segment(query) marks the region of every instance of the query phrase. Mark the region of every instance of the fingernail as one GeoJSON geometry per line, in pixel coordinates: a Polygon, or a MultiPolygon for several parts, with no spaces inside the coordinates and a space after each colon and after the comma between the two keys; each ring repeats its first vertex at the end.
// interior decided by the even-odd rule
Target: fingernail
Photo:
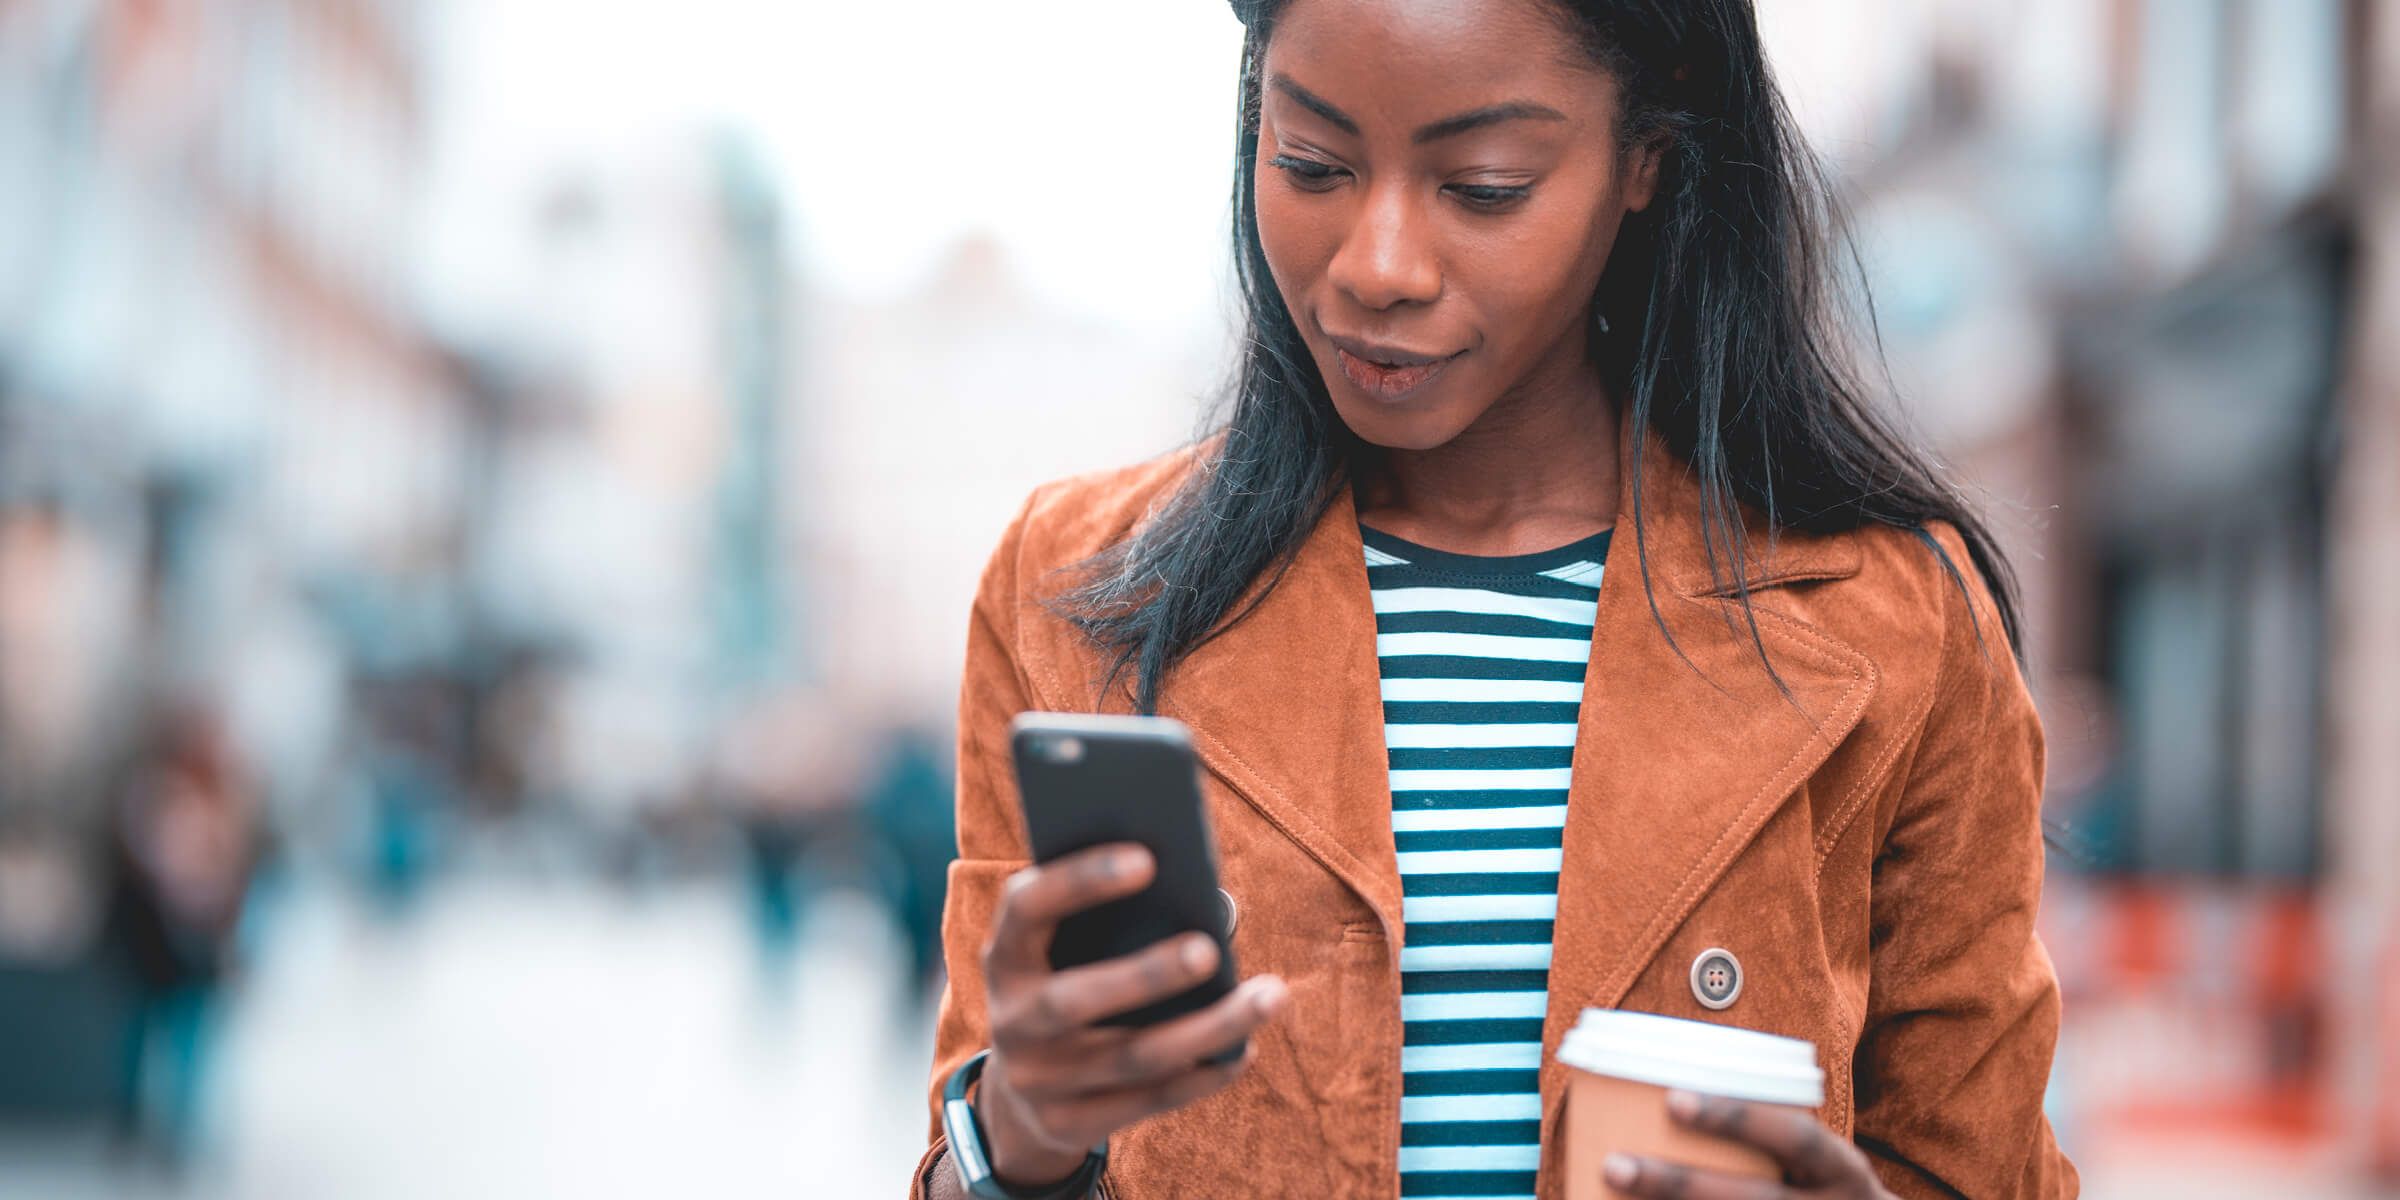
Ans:
{"type": "Polygon", "coordinates": [[[1666,1100],[1670,1113],[1676,1117],[1688,1121],[1698,1116],[1701,1107],[1699,1097],[1694,1093],[1683,1090],[1669,1090],[1666,1100]]]}
{"type": "Polygon", "coordinates": [[[1182,959],[1187,968],[1197,971],[1203,969],[1208,965],[1213,946],[1204,936],[1196,936],[1187,940],[1182,951],[1182,959]]]}
{"type": "Polygon", "coordinates": [[[1120,878],[1130,877],[1140,870],[1143,862],[1144,852],[1138,849],[1128,849],[1115,854],[1112,864],[1112,873],[1120,878]]]}
{"type": "Polygon", "coordinates": [[[1637,1165],[1631,1157],[1620,1153],[1611,1153],[1604,1159],[1603,1168],[1604,1179],[1613,1187],[1622,1188],[1631,1186],[1638,1177],[1637,1165]]]}
{"type": "Polygon", "coordinates": [[[1288,1000],[1288,990],[1280,979],[1270,976],[1259,982],[1255,1001],[1258,1011],[1265,1016],[1272,1017],[1282,1009],[1288,1000]]]}

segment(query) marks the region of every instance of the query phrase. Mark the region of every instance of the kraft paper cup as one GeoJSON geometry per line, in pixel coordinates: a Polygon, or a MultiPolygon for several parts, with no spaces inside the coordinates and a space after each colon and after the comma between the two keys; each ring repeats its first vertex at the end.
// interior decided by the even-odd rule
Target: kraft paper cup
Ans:
{"type": "Polygon", "coordinates": [[[1664,1102],[1668,1089],[1685,1089],[1810,1115],[1823,1101],[1823,1075],[1810,1042],[1748,1030],[1639,1012],[1586,1008],[1556,1054],[1568,1068],[1564,1144],[1567,1200],[1615,1200],[1626,1194],[1606,1185],[1601,1168],[1607,1154],[1620,1151],[1753,1178],[1780,1179],[1780,1169],[1770,1157],[1745,1145],[1685,1129],[1673,1123],[1664,1102]]]}

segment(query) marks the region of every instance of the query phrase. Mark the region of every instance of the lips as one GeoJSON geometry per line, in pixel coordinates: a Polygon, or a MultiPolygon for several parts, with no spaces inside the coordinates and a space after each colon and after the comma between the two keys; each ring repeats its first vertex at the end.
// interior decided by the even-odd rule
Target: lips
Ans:
{"type": "Polygon", "coordinates": [[[1421,388],[1466,351],[1433,354],[1334,337],[1336,357],[1344,377],[1363,391],[1387,400],[1396,400],[1421,388]]]}

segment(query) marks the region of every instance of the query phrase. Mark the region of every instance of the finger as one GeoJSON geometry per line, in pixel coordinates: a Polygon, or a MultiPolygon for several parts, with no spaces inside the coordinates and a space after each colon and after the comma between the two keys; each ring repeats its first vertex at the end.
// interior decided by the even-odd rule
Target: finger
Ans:
{"type": "Polygon", "coordinates": [[[1057,923],[1067,916],[1103,902],[1134,894],[1149,884],[1155,867],[1147,848],[1131,843],[1114,843],[1083,850],[1013,873],[1003,891],[984,958],[987,986],[1050,972],[1047,956],[1057,923]]]}
{"type": "Polygon", "coordinates": [[[1137,1086],[1179,1076],[1200,1065],[1206,1059],[1243,1041],[1281,1010],[1288,1001],[1288,988],[1277,976],[1261,975],[1251,979],[1207,1007],[1148,1028],[1120,1045],[1103,1060],[1103,1087],[1116,1088],[1137,1086]]]}
{"type": "Polygon", "coordinates": [[[1777,1181],[1734,1176],[1649,1157],[1611,1153],[1603,1163],[1604,1180],[1619,1193],[1648,1200],[1789,1200],[1793,1193],[1777,1181]]]}
{"type": "Polygon", "coordinates": [[[1839,1137],[1811,1116],[1728,1098],[1673,1091],[1668,1096],[1669,1112],[1678,1122],[1701,1131],[1754,1146],[1772,1156],[1795,1183],[1809,1187],[1870,1180],[1872,1172],[1863,1155],[1846,1139],[1839,1137]]]}
{"type": "Polygon", "coordinates": [[[1066,1025],[1081,1026],[1183,993],[1209,978],[1219,962],[1219,950],[1210,935],[1196,932],[1165,939],[1134,954],[1054,973],[1040,986],[1052,994],[1047,1007],[1066,1025]]]}
{"type": "Polygon", "coordinates": [[[1247,1048],[1242,1057],[1227,1064],[1202,1066],[1140,1086],[1115,1090],[1051,1105],[1047,1108],[1055,1128],[1074,1130],[1083,1141],[1096,1142],[1115,1131],[1147,1117],[1183,1107],[1218,1092],[1239,1077],[1251,1064],[1256,1050],[1247,1048]]]}

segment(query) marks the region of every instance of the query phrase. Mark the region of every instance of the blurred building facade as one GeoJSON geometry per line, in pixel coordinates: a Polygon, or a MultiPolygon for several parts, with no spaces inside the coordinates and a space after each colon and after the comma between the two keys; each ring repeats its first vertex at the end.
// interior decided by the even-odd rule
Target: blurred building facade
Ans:
{"type": "Polygon", "coordinates": [[[2336,1029],[2359,1040],[2337,1055],[2335,1103],[2355,1108],[2352,1151],[2384,1182],[2400,1181],[2400,874],[2389,869],[2400,853],[2400,670],[2400,523],[2400,344],[2400,214],[2400,24],[2386,5],[2358,38],[2364,69],[2354,174],[2358,224],[2357,307],[2345,353],[2340,471],[2334,481],[2330,664],[2326,708],[2332,714],[2327,789],[2333,805],[2324,829],[2325,845],[2338,848],[2326,892],[2331,908],[2354,918],[2333,947],[2342,962],[2368,964],[2375,983],[2337,999],[2336,1029]]]}
{"type": "Polygon", "coordinates": [[[458,115],[437,103],[452,27],[474,10],[399,0],[38,0],[0,10],[0,372],[0,1111],[38,1116],[103,1116],[171,1144],[189,1123],[215,982],[241,959],[242,896],[260,862],[319,861],[395,905],[467,846],[452,835],[464,823],[529,815],[583,829],[609,856],[708,802],[724,751],[714,730],[808,673],[786,511],[792,293],[780,198],[735,137],[690,137],[632,164],[566,164],[508,237],[531,249],[512,284],[526,303],[502,319],[457,303],[423,269],[436,173],[458,115]]]}
{"type": "Polygon", "coordinates": [[[132,1132],[176,1138],[189,1119],[206,997],[230,956],[250,875],[276,806],[300,803],[330,767],[341,720],[341,631],[310,608],[322,593],[363,575],[402,598],[418,598],[445,553],[448,444],[458,435],[448,362],[409,311],[401,265],[410,244],[409,185],[421,156],[420,35],[409,6],[54,2],[0,8],[0,343],[0,944],[0,1002],[12,1066],[0,1074],[0,1101],[39,1112],[105,1109],[132,1132]]]}
{"type": "Polygon", "coordinates": [[[2045,921],[2070,997],[2055,1108],[2103,1182],[2166,1160],[2242,1156],[2331,1177],[2371,1168],[2392,1179],[2399,910],[2387,866],[2400,858],[2393,822],[2393,454],[2391,162],[2395,15],[2387,5],[2343,0],[2079,0],[1921,5],[1856,0],[1788,38],[1852,41],[1799,53],[1861,71],[1860,104],[1821,115],[1817,132],[1854,190],[1858,232],[1894,377],[1920,428],[1975,484],[2022,577],[2033,682],[2050,731],[2050,813],[2066,827],[2045,921]]]}

